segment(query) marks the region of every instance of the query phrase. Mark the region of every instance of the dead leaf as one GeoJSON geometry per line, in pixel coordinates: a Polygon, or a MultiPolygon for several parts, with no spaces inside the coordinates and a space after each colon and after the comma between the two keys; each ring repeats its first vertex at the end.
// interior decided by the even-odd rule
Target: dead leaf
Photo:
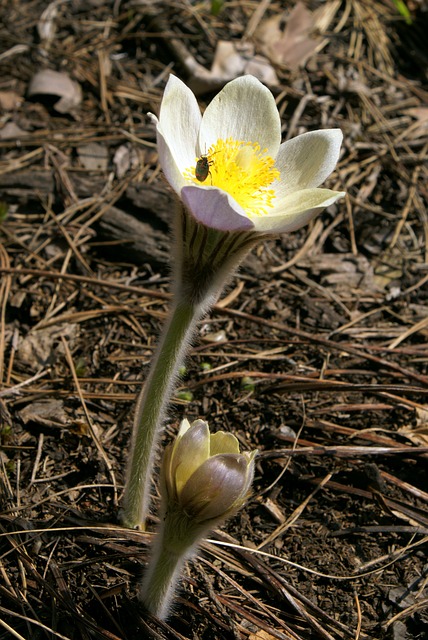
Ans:
{"type": "Polygon", "coordinates": [[[373,281],[373,269],[365,256],[361,255],[355,256],[350,253],[328,253],[322,254],[314,253],[306,256],[299,261],[299,266],[310,270],[312,277],[315,277],[323,286],[327,286],[336,292],[344,292],[349,290],[370,292],[376,290],[373,281]]]}
{"type": "Polygon", "coordinates": [[[302,2],[298,2],[289,14],[288,19],[284,19],[284,14],[276,15],[262,22],[254,35],[258,42],[263,54],[267,56],[272,62],[286,65],[293,70],[303,67],[322,42],[322,36],[314,35],[316,24],[315,15],[307,9],[302,2]]]}
{"type": "Polygon", "coordinates": [[[374,276],[373,280],[374,284],[378,290],[384,290],[392,285],[392,283],[399,283],[403,273],[404,258],[401,249],[397,246],[390,248],[389,246],[374,262],[374,276]]]}
{"type": "Polygon", "coordinates": [[[90,171],[96,170],[100,170],[104,171],[107,170],[109,158],[107,146],[98,143],[92,142],[87,144],[79,146],[77,149],[80,161],[84,168],[90,171]]]}
{"type": "Polygon", "coordinates": [[[0,109],[7,111],[11,111],[18,107],[22,101],[22,97],[17,94],[16,92],[12,91],[0,91],[0,109]]]}
{"type": "Polygon", "coordinates": [[[40,369],[40,366],[47,366],[53,363],[57,354],[62,352],[62,344],[58,344],[62,335],[68,337],[71,341],[77,337],[79,330],[78,325],[69,323],[58,326],[53,326],[30,332],[25,338],[21,339],[18,347],[17,356],[20,361],[35,370],[40,369]]]}
{"type": "Polygon", "coordinates": [[[428,107],[413,107],[415,108],[410,108],[405,110],[404,113],[411,116],[420,121],[420,122],[428,125],[428,107]]]}
{"type": "Polygon", "coordinates": [[[393,640],[408,640],[409,637],[406,625],[405,623],[399,620],[398,620],[392,624],[392,631],[393,635],[392,636],[393,640]]]}
{"type": "Polygon", "coordinates": [[[260,497],[258,500],[263,506],[269,514],[277,523],[282,524],[284,523],[286,519],[284,514],[282,510],[272,499],[268,498],[260,497]]]}
{"type": "Polygon", "coordinates": [[[21,44],[17,44],[8,49],[0,54],[0,61],[4,60],[4,59],[25,53],[30,50],[30,46],[28,45],[21,44]]]}
{"type": "Polygon", "coordinates": [[[67,425],[69,418],[64,408],[62,400],[52,399],[45,400],[34,402],[24,407],[18,414],[20,418],[25,425],[32,423],[48,427],[63,428],[67,425]]]}
{"type": "Polygon", "coordinates": [[[416,407],[416,423],[418,427],[426,427],[427,431],[427,435],[428,433],[428,406],[426,407],[416,407]]]}
{"type": "Polygon", "coordinates": [[[249,636],[249,640],[276,640],[276,637],[272,635],[266,631],[262,630],[258,630],[255,634],[250,634],[249,636]]]}
{"type": "Polygon", "coordinates": [[[278,78],[273,68],[268,60],[264,56],[255,55],[254,45],[250,42],[242,44],[229,41],[218,41],[211,71],[212,76],[228,81],[242,75],[249,74],[253,75],[266,84],[272,86],[278,84],[278,78]]]}
{"type": "Polygon", "coordinates": [[[219,89],[227,82],[239,76],[251,74],[269,86],[274,86],[278,84],[278,79],[275,71],[267,58],[256,54],[253,43],[241,43],[226,41],[218,41],[211,70],[206,69],[192,58],[186,60],[186,65],[191,77],[188,82],[189,86],[196,95],[219,89]]]}
{"type": "Polygon", "coordinates": [[[202,340],[205,342],[215,343],[219,343],[225,341],[226,339],[226,334],[224,330],[220,330],[220,331],[208,333],[202,336],[202,340]]]}
{"type": "Polygon", "coordinates": [[[428,133],[428,107],[417,107],[413,108],[410,108],[404,111],[405,114],[413,117],[416,121],[411,124],[412,138],[415,139],[424,136],[428,133]]]}
{"type": "Polygon", "coordinates": [[[71,113],[78,107],[82,99],[82,92],[79,84],[71,79],[66,73],[59,72],[49,69],[44,69],[34,75],[30,82],[27,93],[29,97],[42,96],[53,96],[59,98],[52,107],[61,114],[71,113]]]}
{"type": "Polygon", "coordinates": [[[412,425],[406,425],[399,429],[399,433],[409,439],[414,444],[422,446],[428,446],[428,407],[421,407],[417,406],[415,409],[416,413],[416,427],[412,425]]]}
{"type": "MultiPolygon", "coordinates": [[[[79,436],[90,436],[90,430],[87,422],[85,422],[82,420],[76,419],[70,427],[70,431],[75,434],[79,436]]],[[[95,424],[93,428],[95,432],[96,431],[95,426],[95,424]]]]}
{"type": "Polygon", "coordinates": [[[28,133],[20,128],[20,127],[13,122],[8,122],[0,131],[0,139],[5,140],[20,138],[24,136],[28,135],[28,133]]]}
{"type": "Polygon", "coordinates": [[[254,55],[248,62],[245,68],[245,73],[255,76],[263,83],[271,87],[280,84],[276,73],[273,67],[270,63],[268,59],[260,55],[254,55]]]}
{"type": "Polygon", "coordinates": [[[37,25],[37,30],[41,41],[46,48],[48,48],[54,38],[56,31],[56,25],[55,21],[57,17],[58,13],[58,3],[56,0],[50,3],[42,13],[40,17],[39,21],[37,25]]]}
{"type": "Polygon", "coordinates": [[[115,167],[115,171],[117,178],[121,179],[128,171],[129,169],[133,169],[138,167],[138,155],[136,151],[129,146],[125,144],[118,146],[115,152],[113,159],[113,163],[115,167]]]}
{"type": "Polygon", "coordinates": [[[234,42],[228,41],[219,41],[217,44],[211,71],[212,76],[220,78],[227,81],[242,75],[244,72],[246,62],[243,56],[244,53],[251,55],[254,51],[252,46],[249,42],[244,46],[247,48],[238,52],[234,42]],[[249,46],[250,51],[247,50],[249,46]]]}
{"type": "Polygon", "coordinates": [[[401,609],[405,609],[414,605],[416,601],[415,597],[411,591],[411,586],[401,586],[399,587],[395,587],[390,590],[388,594],[389,600],[395,604],[401,609]]]}

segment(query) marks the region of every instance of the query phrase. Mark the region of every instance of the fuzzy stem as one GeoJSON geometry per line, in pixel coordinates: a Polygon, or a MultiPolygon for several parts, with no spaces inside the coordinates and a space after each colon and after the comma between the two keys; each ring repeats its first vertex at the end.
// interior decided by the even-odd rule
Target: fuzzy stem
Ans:
{"type": "Polygon", "coordinates": [[[213,304],[227,279],[259,238],[253,234],[221,232],[200,225],[182,209],[176,215],[175,268],[176,275],[173,306],[154,358],[147,381],[137,403],[124,498],[122,519],[125,526],[144,529],[148,509],[153,462],[165,412],[179,368],[190,343],[197,323],[213,304]]]}
{"type": "Polygon", "coordinates": [[[142,585],[140,598],[147,610],[154,615],[161,619],[167,616],[174,593],[181,573],[181,569],[185,559],[184,557],[159,545],[158,547],[153,550],[155,555],[152,558],[146,575],[142,585]]]}
{"type": "Polygon", "coordinates": [[[175,301],[163,333],[147,380],[137,403],[127,480],[124,499],[124,506],[122,518],[125,525],[132,528],[145,528],[145,520],[148,508],[153,460],[165,410],[179,369],[192,337],[196,323],[204,312],[203,305],[195,305],[182,299],[175,301]]]}
{"type": "Polygon", "coordinates": [[[148,566],[141,587],[139,598],[149,612],[161,619],[166,618],[169,612],[176,588],[181,575],[181,570],[185,562],[195,552],[197,543],[209,531],[210,526],[195,523],[186,515],[178,504],[163,504],[160,526],[155,538],[148,566]]]}

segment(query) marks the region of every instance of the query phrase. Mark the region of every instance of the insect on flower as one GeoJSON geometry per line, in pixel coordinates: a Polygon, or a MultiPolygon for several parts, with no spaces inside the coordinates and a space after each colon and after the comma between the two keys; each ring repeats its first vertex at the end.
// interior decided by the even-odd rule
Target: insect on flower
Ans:
{"type": "Polygon", "coordinates": [[[258,234],[291,232],[304,226],[321,211],[344,196],[344,192],[334,191],[320,186],[334,169],[339,159],[342,133],[339,129],[325,129],[307,132],[281,143],[281,120],[275,100],[269,89],[251,75],[245,75],[228,82],[208,105],[202,116],[195,96],[189,88],[174,75],[169,78],[162,101],[159,118],[151,116],[156,125],[160,163],[167,179],[180,198],[189,214],[199,223],[219,231],[253,231],[258,234]]]}
{"type": "Polygon", "coordinates": [[[210,168],[214,163],[211,159],[211,156],[207,154],[202,154],[197,161],[195,169],[195,175],[196,179],[200,182],[204,182],[209,174],[211,177],[211,184],[212,182],[212,178],[210,168]]]}

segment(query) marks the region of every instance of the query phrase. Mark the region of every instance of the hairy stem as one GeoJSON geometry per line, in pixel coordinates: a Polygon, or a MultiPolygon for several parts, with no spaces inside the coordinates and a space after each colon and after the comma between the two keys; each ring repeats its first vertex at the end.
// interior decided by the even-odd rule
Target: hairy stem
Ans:
{"type": "Polygon", "coordinates": [[[250,233],[233,233],[217,231],[200,225],[183,209],[177,212],[176,223],[175,258],[175,280],[173,305],[153,361],[147,381],[137,403],[125,492],[122,519],[125,526],[144,529],[148,510],[154,457],[166,410],[178,372],[190,343],[197,323],[214,303],[224,284],[251,248],[258,241],[258,237],[250,233]]]}
{"type": "Polygon", "coordinates": [[[204,312],[203,307],[182,299],[175,301],[156,352],[149,376],[137,403],[133,435],[124,500],[123,521],[125,525],[134,528],[138,527],[144,529],[149,500],[153,460],[166,408],[181,364],[192,337],[196,323],[204,312]]]}
{"type": "Polygon", "coordinates": [[[168,614],[170,606],[181,572],[185,558],[181,555],[180,555],[161,546],[153,550],[155,555],[151,559],[149,567],[142,586],[140,598],[142,602],[149,612],[163,620],[168,614]]]}
{"type": "Polygon", "coordinates": [[[154,615],[162,619],[167,617],[181,573],[182,568],[186,560],[194,554],[197,543],[210,528],[193,523],[191,518],[186,515],[178,505],[163,504],[160,525],[152,548],[148,566],[142,582],[139,598],[146,608],[154,615]]]}

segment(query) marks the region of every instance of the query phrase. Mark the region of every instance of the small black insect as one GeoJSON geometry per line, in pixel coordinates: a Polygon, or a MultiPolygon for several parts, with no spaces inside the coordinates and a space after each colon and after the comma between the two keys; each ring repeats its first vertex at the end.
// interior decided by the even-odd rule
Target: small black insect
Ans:
{"type": "Polygon", "coordinates": [[[212,163],[207,155],[201,155],[197,161],[195,169],[195,176],[198,181],[203,182],[205,181],[207,177],[210,173],[210,166],[212,163]]]}
{"type": "Polygon", "coordinates": [[[210,174],[212,183],[212,178],[210,168],[214,163],[209,155],[204,154],[199,157],[197,161],[195,169],[195,175],[196,179],[200,182],[204,182],[210,174]]]}

